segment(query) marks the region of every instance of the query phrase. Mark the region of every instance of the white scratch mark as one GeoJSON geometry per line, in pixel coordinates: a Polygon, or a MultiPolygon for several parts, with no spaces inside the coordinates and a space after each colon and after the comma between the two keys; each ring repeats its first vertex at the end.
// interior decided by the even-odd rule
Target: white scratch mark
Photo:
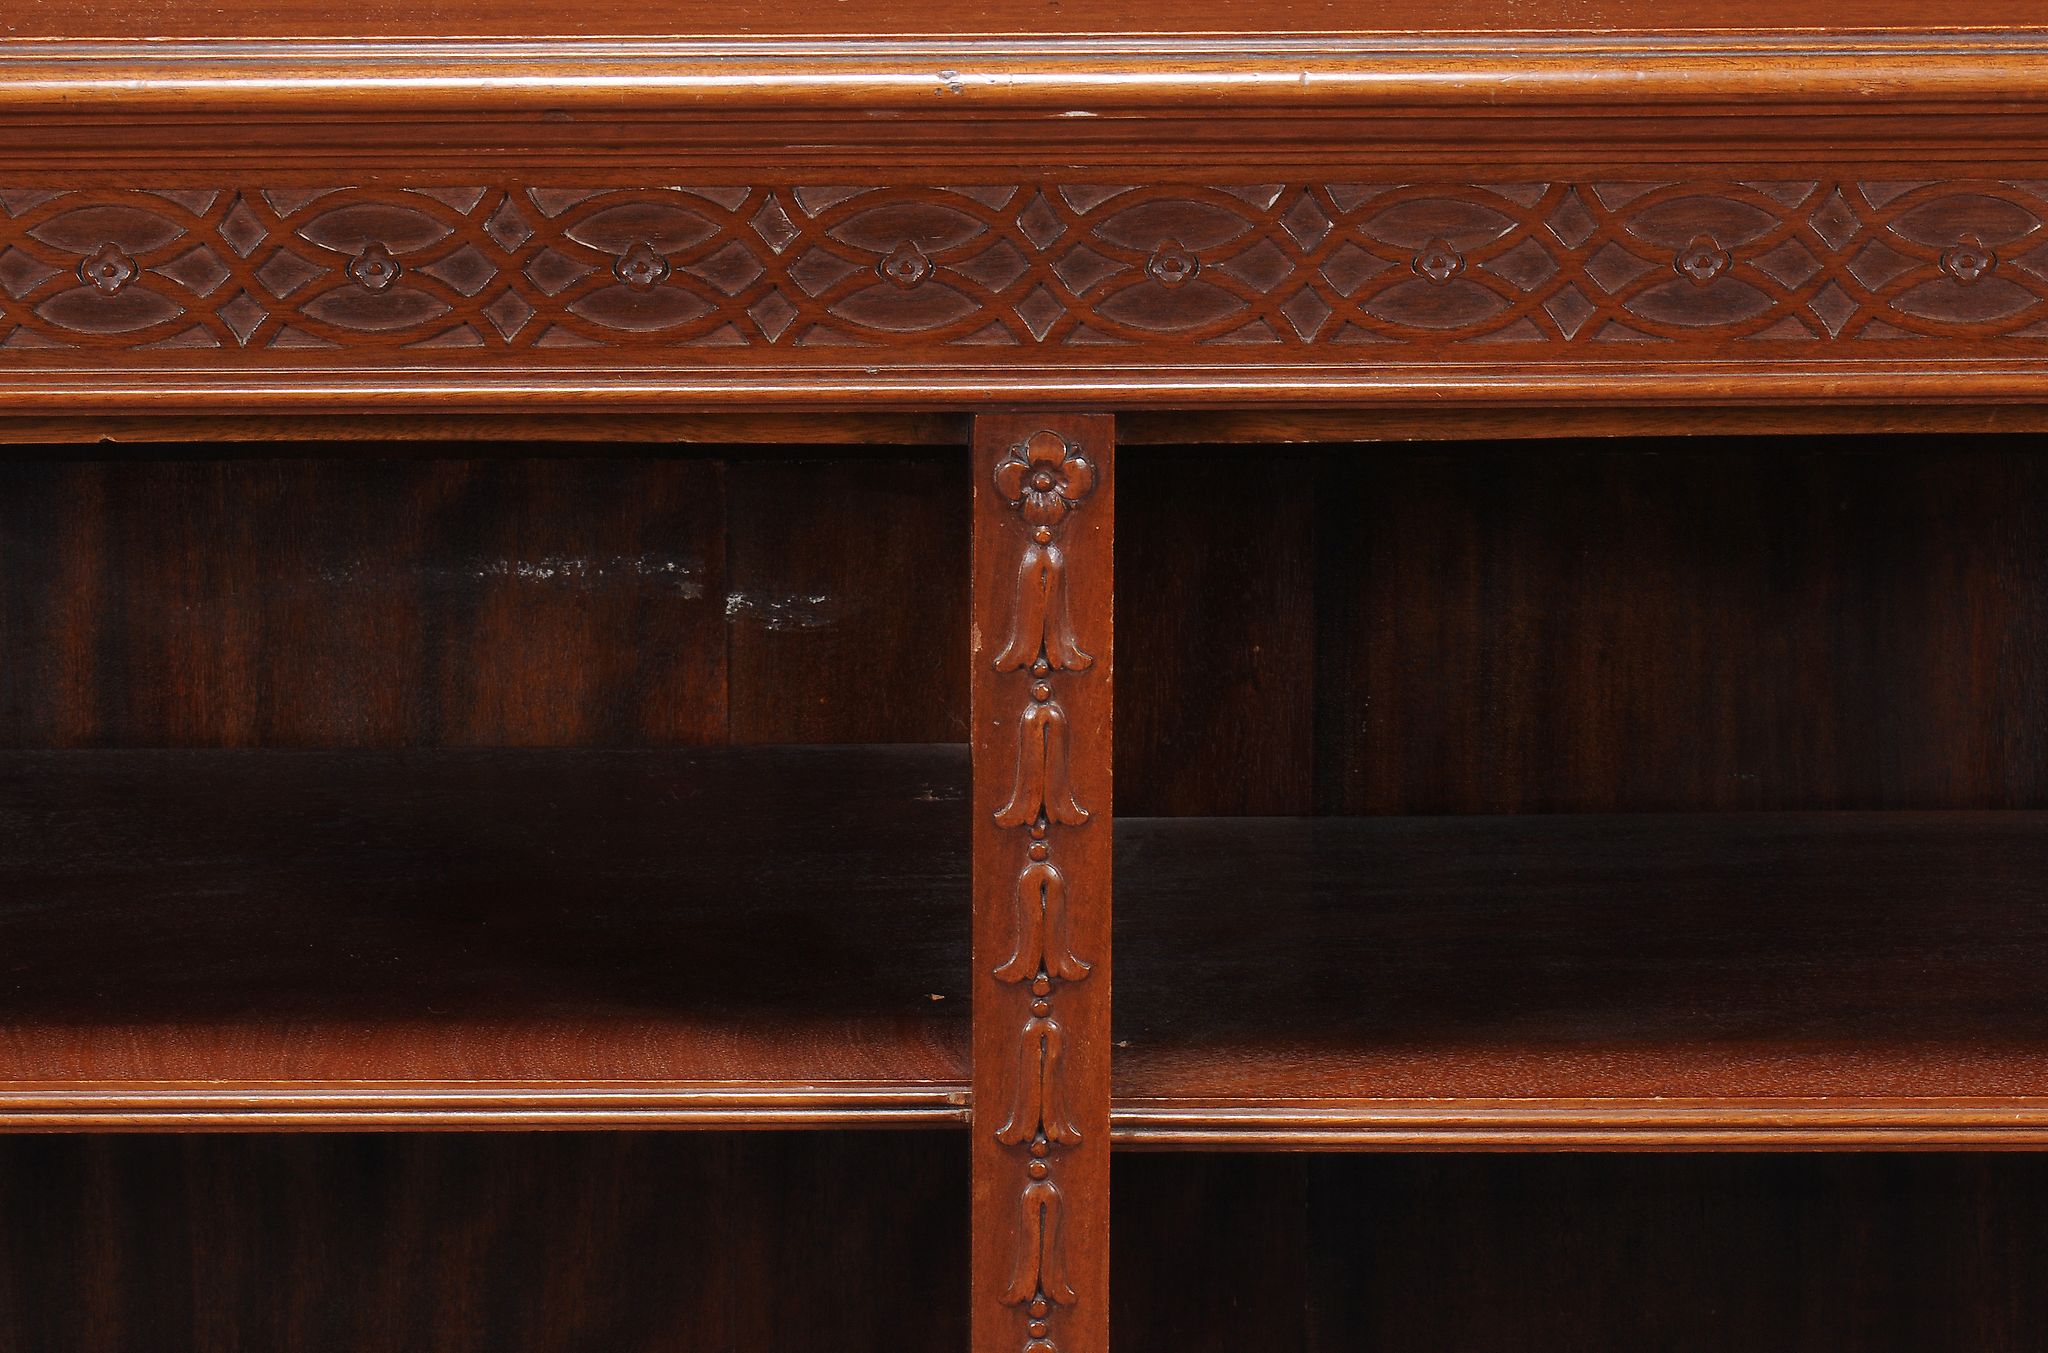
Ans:
{"type": "Polygon", "coordinates": [[[666,584],[688,600],[705,596],[702,565],[691,560],[663,556],[651,552],[635,556],[614,556],[604,559],[575,556],[546,556],[532,560],[520,559],[487,560],[474,571],[478,578],[509,577],[528,582],[591,586],[604,579],[628,576],[666,584]]]}
{"type": "Polygon", "coordinates": [[[480,580],[509,579],[529,584],[594,590],[614,580],[637,579],[666,588],[685,599],[701,599],[707,592],[702,562],[650,552],[635,556],[617,555],[602,558],[573,555],[490,559],[454,567],[429,565],[415,570],[384,562],[370,563],[357,559],[319,568],[315,576],[324,586],[349,588],[468,578],[480,580]]]}
{"type": "Polygon", "coordinates": [[[827,628],[835,623],[834,602],[828,595],[793,596],[763,596],[734,591],[726,597],[726,615],[731,619],[754,618],[766,629],[774,631],[806,630],[827,628]]]}

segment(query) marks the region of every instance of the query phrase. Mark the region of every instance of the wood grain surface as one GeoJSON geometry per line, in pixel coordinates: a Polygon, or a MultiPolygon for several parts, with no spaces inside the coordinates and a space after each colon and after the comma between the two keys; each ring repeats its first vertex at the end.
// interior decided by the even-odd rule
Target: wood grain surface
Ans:
{"type": "MultiPolygon", "coordinates": [[[[1131,746],[1111,758],[1109,411],[1225,412],[1282,440],[1383,409],[1387,434],[1934,427],[1901,405],[1972,409],[1955,429],[2034,426],[2048,375],[2048,27],[2020,0],[1951,15],[1875,0],[1846,15],[1807,0],[1395,0],[1372,11],[1316,0],[828,6],[594,4],[49,0],[0,15],[0,415],[23,431],[82,416],[125,436],[145,417],[420,430],[452,417],[617,418],[661,438],[710,413],[880,416],[925,438],[975,412],[972,523],[953,461],[901,455],[800,466],[728,457],[264,466],[203,460],[10,468],[0,495],[0,653],[0,745],[0,791],[15,1125],[957,1122],[973,1076],[972,1141],[694,1139],[7,1141],[1,1156],[0,1341],[42,1349],[958,1347],[989,1353],[1101,1353],[1109,1346],[1109,819],[1127,820],[1117,1129],[1126,1141],[1302,1146],[2036,1145],[2048,1139],[2041,1021],[2043,483],[2021,446],[1628,447],[1626,453],[1294,456],[1176,447],[1130,496],[1131,746]],[[580,749],[837,740],[973,743],[971,791],[956,748],[597,752],[580,749]],[[990,658],[1029,619],[1045,670],[990,658]],[[1066,454],[990,471],[1038,432],[1066,454]]],[[[2039,1178],[2030,1163],[1232,1161],[1139,1163],[1115,1313],[1130,1347],[2013,1348],[2038,1342],[2039,1178]]]]}
{"type": "Polygon", "coordinates": [[[235,1117],[237,1090],[246,1121],[379,1122],[576,1117],[637,1121],[959,1118],[967,1079],[965,755],[946,746],[660,752],[507,751],[73,751],[0,753],[0,917],[8,936],[0,1099],[12,1127],[111,1122],[161,1112],[164,1126],[235,1117]]]}
{"type": "Polygon", "coordinates": [[[617,458],[608,447],[571,444],[542,459],[520,442],[453,459],[379,444],[343,460],[322,446],[200,447],[0,464],[0,746],[669,746],[748,742],[958,741],[966,737],[965,570],[916,566],[924,558],[965,560],[966,516],[959,455],[865,449],[617,458]]]}
{"type": "Polygon", "coordinates": [[[1297,1353],[1445,1345],[1485,1353],[1566,1347],[1597,1353],[1851,1346],[1872,1353],[1908,1353],[1949,1346],[2013,1353],[2037,1348],[2048,1310],[2036,1273],[2048,1244],[2048,1175],[2042,1155],[1428,1156],[1120,1155],[1117,1162],[1117,1346],[1137,1352],[1255,1347],[1297,1353]]]}
{"type": "Polygon", "coordinates": [[[1520,818],[1123,819],[1119,829],[1118,934],[1124,954],[1116,1019],[1118,1125],[1128,1139],[1342,1143],[1349,1129],[1357,1144],[1484,1144],[1489,1136],[1530,1143],[1676,1145],[1738,1140],[1849,1144],[2048,1140],[2047,914],[2035,904],[2048,858],[2048,816],[1954,813],[1534,815],[1520,818]]]}
{"type": "Polygon", "coordinates": [[[2048,758],[2029,711],[2047,706],[2048,469],[2030,438],[1951,437],[1652,441],[1360,448],[1349,454],[1245,448],[1127,449],[1120,512],[1124,608],[1118,781],[1124,813],[1429,814],[1750,810],[2048,808],[2048,758]]]}
{"type": "Polygon", "coordinates": [[[0,1205],[15,1222],[0,1241],[0,1343],[19,1353],[135,1353],[146,1348],[231,1353],[254,1347],[352,1353],[368,1348],[474,1353],[711,1353],[736,1347],[790,1353],[830,1343],[931,1353],[960,1348],[966,1337],[965,1145],[956,1134],[690,1133],[363,1134],[13,1137],[0,1142],[0,1205]]]}

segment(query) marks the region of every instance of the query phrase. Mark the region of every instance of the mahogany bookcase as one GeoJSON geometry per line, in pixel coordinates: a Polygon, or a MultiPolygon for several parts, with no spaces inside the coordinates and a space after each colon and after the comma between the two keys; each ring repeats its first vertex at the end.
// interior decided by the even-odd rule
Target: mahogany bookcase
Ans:
{"type": "Polygon", "coordinates": [[[2041,1349],[2048,1335],[2048,530],[2048,32],[2036,5],[1607,0],[1526,6],[1265,0],[594,4],[31,0],[0,23],[0,917],[0,1349],[131,1350],[1237,1349],[2041,1349]]]}

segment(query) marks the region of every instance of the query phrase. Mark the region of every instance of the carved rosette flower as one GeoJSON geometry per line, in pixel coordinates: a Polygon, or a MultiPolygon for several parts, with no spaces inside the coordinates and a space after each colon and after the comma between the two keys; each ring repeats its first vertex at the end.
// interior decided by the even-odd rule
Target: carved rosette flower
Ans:
{"type": "Polygon", "coordinates": [[[1146,274],[1161,285],[1171,288],[1177,287],[1192,279],[1200,270],[1199,258],[1176,241],[1170,240],[1162,243],[1148,258],[1144,266],[1146,274]]]}
{"type": "Polygon", "coordinates": [[[913,289],[929,278],[933,270],[933,263],[913,241],[904,240],[876,265],[878,273],[885,280],[903,290],[913,289]]]}
{"type": "Polygon", "coordinates": [[[1700,235],[1691,240],[1674,258],[1674,269],[1697,284],[1704,286],[1725,271],[1732,265],[1732,256],[1720,247],[1710,235],[1700,235]]]}
{"type": "Polygon", "coordinates": [[[396,282],[402,271],[400,263],[382,243],[372,242],[363,248],[347,267],[347,274],[357,285],[371,292],[383,292],[396,282]]]}
{"type": "Polygon", "coordinates": [[[1032,526],[1047,529],[1057,526],[1069,509],[1079,506],[1095,485],[1095,469],[1078,449],[1050,430],[1038,432],[1011,450],[1009,456],[996,467],[994,483],[1004,500],[1019,509],[1032,526]]]}
{"type": "Polygon", "coordinates": [[[138,264],[117,245],[110,242],[101,245],[99,249],[80,263],[78,270],[79,279],[106,295],[117,294],[138,275],[138,264]]]}
{"type": "Polygon", "coordinates": [[[669,260],[645,241],[639,241],[630,246],[613,264],[614,277],[627,286],[642,291],[653,290],[669,277],[671,270],[669,260]]]}
{"type": "Polygon", "coordinates": [[[1447,283],[1465,270],[1465,261],[1462,255],[1442,239],[1432,239],[1425,244],[1412,261],[1412,271],[1431,282],[1440,285],[1447,283]]]}
{"type": "Polygon", "coordinates": [[[1963,284],[1973,283],[1995,269],[1998,261],[1995,252],[1985,246],[1974,235],[1964,238],[1941,255],[1941,266],[1944,272],[1963,284]]]}

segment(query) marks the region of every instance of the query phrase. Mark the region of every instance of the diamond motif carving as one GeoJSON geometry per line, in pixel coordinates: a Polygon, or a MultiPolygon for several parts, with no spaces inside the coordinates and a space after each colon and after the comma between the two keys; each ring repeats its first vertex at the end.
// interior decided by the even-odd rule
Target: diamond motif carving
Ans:
{"type": "Polygon", "coordinates": [[[1388,345],[1432,352],[1463,343],[1547,344],[1598,357],[1597,343],[1656,340],[1697,350],[1733,341],[1905,342],[1934,336],[2048,339],[2037,313],[2048,301],[2048,187],[2030,182],[1805,180],[1677,183],[1366,183],[1156,187],[1041,183],[943,188],[779,185],[598,189],[537,185],[52,191],[8,189],[0,222],[0,330],[16,348],[284,347],[349,349],[595,347],[656,354],[681,346],[930,349],[1087,345],[1169,356],[1191,345],[1388,345]]]}

